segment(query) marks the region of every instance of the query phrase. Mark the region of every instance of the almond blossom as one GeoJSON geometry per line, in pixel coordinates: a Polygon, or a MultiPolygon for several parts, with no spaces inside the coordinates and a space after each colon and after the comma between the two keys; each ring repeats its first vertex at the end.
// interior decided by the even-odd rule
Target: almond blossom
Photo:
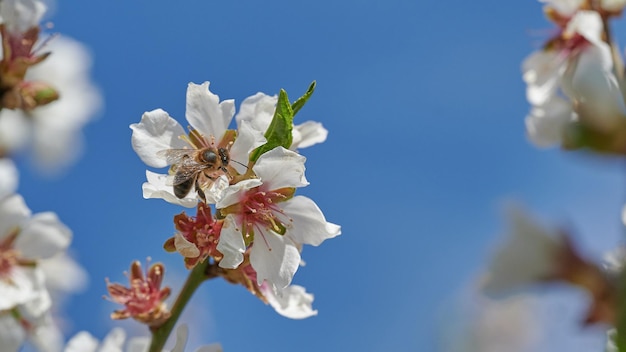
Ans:
{"type": "Polygon", "coordinates": [[[0,310],[6,310],[31,301],[38,300],[42,302],[38,310],[45,311],[49,308],[49,298],[41,299],[48,296],[45,285],[43,272],[37,266],[37,260],[49,258],[65,250],[71,241],[71,231],[59,221],[55,214],[50,212],[36,214],[32,216],[30,211],[26,206],[22,197],[17,194],[0,200],[0,310]]]}
{"type": "Polygon", "coordinates": [[[611,51],[609,45],[602,40],[603,24],[599,13],[594,11],[578,11],[568,19],[561,32],[542,49],[530,55],[523,63],[524,80],[527,84],[527,98],[532,106],[531,112],[526,118],[527,131],[531,140],[537,145],[542,147],[565,143],[567,128],[578,121],[590,129],[601,132],[607,132],[623,122],[626,111],[620,89],[613,71],[611,51]]]}
{"type": "MultiPolygon", "coordinates": [[[[273,97],[260,92],[245,99],[241,104],[240,110],[235,118],[239,126],[245,121],[249,122],[254,129],[264,134],[271,122],[274,115],[276,105],[278,98],[275,94],[273,97]]],[[[327,137],[328,131],[323,127],[321,123],[312,121],[308,121],[294,126],[292,131],[293,139],[290,149],[295,150],[308,147],[325,141],[327,137]]]]}
{"type": "Polygon", "coordinates": [[[334,237],[341,233],[340,226],[327,222],[321,211],[311,199],[303,196],[293,196],[296,188],[308,185],[304,172],[304,157],[294,152],[281,147],[277,147],[261,156],[252,168],[257,178],[241,181],[226,188],[216,206],[220,215],[225,217],[217,248],[224,256],[219,265],[224,268],[235,268],[242,263],[246,249],[250,246],[250,261],[257,274],[257,281],[260,286],[266,280],[274,289],[284,289],[289,285],[300,263],[300,249],[303,244],[319,245],[326,239],[334,237]]]}
{"type": "Polygon", "coordinates": [[[482,284],[483,292],[493,297],[502,297],[521,289],[527,289],[535,285],[558,282],[563,282],[585,290],[589,293],[591,300],[584,323],[588,324],[601,322],[610,324],[614,324],[616,320],[616,300],[617,290],[614,281],[605,273],[601,267],[585,259],[574,247],[570,238],[563,232],[548,229],[540,225],[518,208],[513,206],[509,211],[509,215],[511,223],[511,235],[508,240],[495,254],[482,284]]]}
{"type": "MultiPolygon", "coordinates": [[[[147,352],[151,340],[147,337],[133,337],[126,342],[126,332],[120,328],[115,328],[100,342],[88,332],[82,331],[78,333],[68,341],[67,345],[63,351],[67,352],[147,352]]],[[[170,350],[163,350],[163,352],[183,352],[188,338],[188,327],[184,324],[180,324],[176,330],[176,337],[175,346],[170,350]]],[[[220,344],[212,344],[197,348],[194,352],[223,352],[220,344]]]]}
{"type": "Polygon", "coordinates": [[[51,39],[45,44],[45,48],[53,53],[44,61],[29,69],[25,78],[32,81],[43,80],[52,83],[62,98],[29,111],[3,109],[0,113],[0,149],[8,153],[31,147],[37,164],[44,170],[56,171],[74,161],[80,154],[83,142],[82,129],[95,115],[101,107],[101,95],[89,78],[91,58],[86,48],[80,43],[65,36],[58,36],[51,39]]]}
{"type": "MultiPolygon", "coordinates": [[[[189,83],[187,91],[187,100],[186,117],[191,127],[189,135],[185,133],[181,125],[164,111],[159,109],[144,113],[140,122],[129,126],[132,130],[132,146],[143,162],[152,167],[161,168],[173,165],[164,152],[171,150],[201,151],[207,148],[223,148],[227,150],[231,162],[224,166],[229,171],[205,176],[213,181],[206,188],[201,190],[209,203],[215,203],[221,191],[227,184],[219,180],[220,176],[234,176],[230,173],[245,172],[249,153],[266,141],[262,134],[251,129],[247,124],[242,124],[236,134],[226,132],[235,112],[233,100],[219,101],[219,97],[209,91],[209,81],[199,85],[189,83]]],[[[198,199],[191,191],[183,197],[176,195],[172,184],[165,175],[150,173],[148,183],[143,185],[144,198],[161,198],[169,202],[187,207],[195,207],[198,199]]]]}

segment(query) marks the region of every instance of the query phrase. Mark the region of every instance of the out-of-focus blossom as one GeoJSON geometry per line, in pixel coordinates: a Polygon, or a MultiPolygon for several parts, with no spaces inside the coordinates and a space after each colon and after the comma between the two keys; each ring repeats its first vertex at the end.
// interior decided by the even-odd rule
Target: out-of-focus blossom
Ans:
{"type": "Polygon", "coordinates": [[[12,161],[8,159],[4,158],[0,158],[0,199],[2,199],[13,193],[17,190],[18,180],[18,173],[17,169],[12,161]]]}
{"type": "Polygon", "coordinates": [[[604,352],[619,352],[617,345],[615,341],[617,334],[617,330],[614,328],[607,331],[607,341],[604,352]]]}
{"type": "Polygon", "coordinates": [[[486,293],[496,295],[513,291],[521,287],[539,282],[556,276],[559,270],[559,255],[567,245],[564,237],[560,236],[558,232],[546,229],[534,221],[518,207],[510,207],[507,214],[510,222],[510,233],[505,244],[499,248],[489,266],[487,275],[485,279],[483,288],[486,293]]]}
{"type": "Polygon", "coordinates": [[[45,170],[55,171],[75,160],[80,154],[83,142],[82,129],[95,115],[101,107],[101,95],[89,78],[91,59],[87,50],[81,43],[64,36],[59,36],[50,39],[45,46],[52,54],[44,61],[28,69],[26,79],[30,81],[45,81],[53,85],[60,95],[59,99],[44,106],[40,106],[30,111],[3,109],[0,113],[0,150],[9,153],[31,147],[37,164],[45,170]]]}
{"type": "Polygon", "coordinates": [[[530,288],[538,284],[554,282],[564,282],[586,290],[591,295],[591,302],[584,323],[588,324],[601,322],[611,324],[615,323],[616,316],[617,292],[616,287],[606,274],[597,265],[584,259],[573,246],[569,237],[564,233],[546,229],[539,225],[517,207],[511,207],[509,213],[512,233],[506,244],[499,249],[489,266],[481,288],[486,294],[496,297],[512,293],[517,290],[530,288]]]}
{"type": "Polygon", "coordinates": [[[561,32],[542,49],[531,54],[524,62],[522,66],[524,80],[527,84],[527,98],[531,106],[531,112],[526,118],[526,127],[531,140],[539,146],[545,147],[556,144],[563,144],[567,128],[571,123],[579,122],[598,133],[606,133],[624,123],[626,108],[614,73],[610,46],[602,40],[603,24],[599,13],[592,11],[577,11],[567,22],[561,32]]]}
{"type": "Polygon", "coordinates": [[[118,310],[112,313],[111,319],[125,319],[131,317],[136,320],[151,326],[157,327],[170,317],[170,313],[166,306],[165,301],[169,296],[171,292],[169,287],[161,287],[164,275],[164,266],[159,263],[153,264],[144,275],[139,262],[135,261],[131,265],[129,276],[129,287],[116,283],[111,283],[107,281],[107,287],[111,300],[119,304],[124,305],[124,309],[118,310]]]}
{"type": "MultiPolygon", "coordinates": [[[[260,92],[245,99],[241,104],[240,110],[235,118],[239,126],[243,121],[247,121],[256,130],[264,135],[272,120],[278,98],[275,94],[273,97],[260,92]]],[[[305,148],[325,141],[327,137],[328,132],[320,123],[312,121],[307,121],[301,124],[293,126],[291,150],[296,150],[300,148],[305,148]]]]}
{"type": "Polygon", "coordinates": [[[586,0],[541,0],[539,1],[546,4],[544,8],[549,15],[552,12],[556,12],[560,18],[570,18],[579,10],[586,0]]]}
{"type": "Polygon", "coordinates": [[[71,241],[71,232],[65,225],[60,222],[55,214],[50,212],[36,214],[32,216],[22,197],[17,194],[0,200],[0,310],[11,309],[17,305],[40,300],[45,303],[40,308],[43,312],[49,308],[49,300],[41,299],[41,295],[48,296],[42,271],[38,264],[38,260],[49,258],[65,250],[71,241]]]}
{"type": "Polygon", "coordinates": [[[47,8],[43,1],[37,0],[3,0],[0,4],[0,22],[7,28],[8,32],[17,34],[25,32],[34,27],[38,27],[43,16],[46,12],[47,8]]]}
{"type": "Polygon", "coordinates": [[[542,336],[541,325],[537,312],[537,299],[530,295],[521,295],[500,300],[493,300],[473,292],[458,299],[447,305],[443,319],[441,342],[442,346],[441,352],[524,352],[535,351],[538,343],[542,336]]]}
{"type": "Polygon", "coordinates": [[[151,185],[144,185],[144,198],[161,197],[169,202],[189,207],[197,205],[187,199],[188,193],[199,193],[201,199],[215,204],[224,185],[222,182],[214,182],[222,176],[232,176],[246,168],[236,163],[246,164],[251,151],[265,142],[264,136],[247,126],[241,126],[236,133],[227,131],[235,112],[233,99],[220,102],[218,96],[209,91],[209,81],[199,85],[190,83],[187,90],[187,100],[186,117],[192,129],[187,136],[180,124],[160,108],[143,114],[140,123],[131,125],[132,133],[132,146],[140,158],[149,166],[157,168],[172,166],[173,177],[169,189],[165,187],[165,178],[160,175],[152,175],[153,181],[148,180],[151,185]],[[211,153],[212,161],[206,160],[207,151],[211,153]],[[197,184],[201,189],[193,192],[197,184]],[[189,181],[188,187],[180,188],[189,181]],[[177,191],[176,186],[185,191],[177,191]]]}
{"type": "MultiPolygon", "coordinates": [[[[134,337],[129,340],[124,348],[126,337],[126,332],[120,328],[114,328],[101,343],[94,337],[86,331],[81,331],[69,340],[63,352],[147,352],[150,344],[150,338],[146,337],[134,337]]],[[[183,352],[188,338],[188,327],[184,324],[180,324],[176,330],[176,337],[175,346],[170,350],[163,350],[163,352],[183,352]]],[[[195,352],[223,352],[220,344],[212,344],[211,345],[203,346],[195,350],[195,352]]]]}
{"type": "Polygon", "coordinates": [[[611,13],[616,15],[620,14],[626,5],[626,0],[600,0],[600,5],[602,9],[603,10],[611,13]]]}
{"type": "Polygon", "coordinates": [[[222,199],[216,204],[219,214],[225,217],[217,248],[224,256],[219,265],[224,268],[235,268],[243,262],[245,252],[251,245],[250,262],[257,273],[259,286],[266,280],[272,287],[281,290],[289,285],[300,263],[300,249],[303,244],[318,246],[326,239],[335,237],[341,233],[340,226],[327,222],[321,211],[311,199],[303,196],[293,196],[296,188],[308,185],[304,172],[304,157],[292,151],[279,147],[261,155],[252,169],[258,178],[245,180],[230,186],[224,190],[222,199]]]}

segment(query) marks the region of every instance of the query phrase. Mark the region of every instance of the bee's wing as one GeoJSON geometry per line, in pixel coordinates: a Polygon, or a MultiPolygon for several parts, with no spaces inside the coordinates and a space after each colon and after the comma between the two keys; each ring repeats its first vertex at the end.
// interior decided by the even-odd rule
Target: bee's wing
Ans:
{"type": "Polygon", "coordinates": [[[188,158],[192,160],[191,155],[195,150],[191,149],[169,149],[165,150],[157,151],[157,156],[164,158],[169,165],[177,164],[181,162],[181,160],[188,158]]]}
{"type": "Polygon", "coordinates": [[[199,164],[196,164],[191,167],[183,168],[179,167],[173,176],[172,185],[178,185],[183,183],[196,176],[202,170],[203,166],[199,164]]]}

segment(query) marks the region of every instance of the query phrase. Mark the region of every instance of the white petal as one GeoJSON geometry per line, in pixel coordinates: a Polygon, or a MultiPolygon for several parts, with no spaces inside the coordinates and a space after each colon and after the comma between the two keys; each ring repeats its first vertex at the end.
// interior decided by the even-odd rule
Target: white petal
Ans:
{"type": "Polygon", "coordinates": [[[257,281],[260,286],[265,280],[273,287],[280,290],[288,286],[299,266],[300,260],[300,255],[299,251],[293,242],[286,236],[282,236],[269,231],[256,231],[250,254],[250,262],[252,266],[257,273],[257,281]]]}
{"type": "Polygon", "coordinates": [[[581,6],[585,0],[540,0],[540,2],[546,3],[546,5],[554,9],[561,15],[565,17],[571,17],[581,6]]]}
{"type": "Polygon", "coordinates": [[[126,338],[126,334],[124,330],[120,328],[113,328],[109,333],[103,340],[98,352],[122,352],[122,347],[126,338]]]}
{"type": "Polygon", "coordinates": [[[230,150],[230,155],[231,161],[229,165],[234,167],[241,175],[247,171],[246,165],[248,164],[250,154],[253,150],[267,142],[266,138],[264,137],[263,133],[251,127],[249,122],[243,120],[239,125],[237,133],[237,137],[233,145],[230,150]]]}
{"type": "Polygon", "coordinates": [[[205,199],[207,204],[215,204],[221,200],[223,195],[224,190],[229,187],[229,181],[227,176],[223,175],[213,181],[209,187],[209,188],[204,190],[205,199]]]}
{"type": "Polygon", "coordinates": [[[3,0],[0,4],[0,14],[2,23],[6,25],[9,32],[22,33],[33,27],[38,27],[41,20],[47,8],[43,1],[39,0],[3,0]]]}
{"type": "Polygon", "coordinates": [[[626,117],[626,107],[617,79],[612,71],[610,48],[604,42],[599,45],[592,45],[585,49],[579,56],[574,72],[567,71],[563,79],[563,89],[568,96],[577,103],[577,112],[582,123],[605,132],[611,132],[620,125],[626,117]]]}
{"type": "Polygon", "coordinates": [[[579,34],[586,38],[588,41],[597,45],[602,42],[603,25],[601,17],[599,13],[595,11],[578,11],[572,19],[571,18],[563,32],[563,36],[572,36],[575,34],[579,34]]]}
{"type": "MultiPolygon", "coordinates": [[[[42,270],[39,268],[35,268],[33,274],[34,278],[31,279],[32,289],[35,294],[32,298],[18,307],[21,315],[24,318],[32,321],[44,318],[45,314],[49,313],[52,305],[52,301],[50,295],[45,286],[45,277],[42,270]]],[[[25,271],[31,269],[24,269],[20,268],[20,271],[25,271]]]]}
{"type": "Polygon", "coordinates": [[[15,247],[20,250],[23,256],[28,259],[42,259],[49,258],[64,250],[69,246],[72,236],[72,232],[68,227],[61,223],[55,213],[49,212],[36,214],[29,220],[25,223],[23,228],[15,243],[15,247]]]}
{"type": "Polygon", "coordinates": [[[34,324],[34,328],[30,329],[29,338],[30,342],[37,348],[38,352],[61,352],[64,344],[64,338],[62,333],[55,323],[55,322],[50,313],[49,313],[41,318],[36,320],[34,324]]]}
{"type": "Polygon", "coordinates": [[[131,140],[133,148],[143,162],[150,166],[160,168],[167,166],[165,158],[157,156],[158,151],[170,149],[182,149],[189,146],[182,140],[179,137],[185,133],[181,125],[164,111],[160,109],[156,109],[149,112],[144,113],[140,122],[141,123],[129,125],[132,130],[132,136],[131,140]]]}
{"type": "Polygon", "coordinates": [[[151,343],[151,337],[142,336],[140,337],[134,337],[130,339],[129,340],[126,347],[125,352],[147,352],[151,343]]]}
{"type": "Polygon", "coordinates": [[[145,199],[149,199],[153,198],[162,199],[170,203],[180,205],[189,208],[193,208],[197,206],[198,200],[196,197],[195,192],[190,192],[188,195],[181,199],[174,195],[173,190],[173,186],[168,182],[169,176],[167,175],[155,173],[147,170],[146,173],[147,182],[142,185],[143,196],[145,199]]]}
{"type": "Polygon", "coordinates": [[[95,352],[99,344],[99,341],[89,333],[85,331],[81,331],[72,337],[68,342],[65,348],[64,352],[95,352]]]}
{"type": "Polygon", "coordinates": [[[18,173],[17,169],[14,164],[10,159],[2,158],[0,161],[0,200],[15,192],[17,188],[18,182],[18,173]]]}
{"type": "Polygon", "coordinates": [[[19,267],[15,267],[12,271],[8,280],[0,279],[0,311],[10,309],[22,304],[26,304],[27,302],[37,300],[42,295],[46,294],[43,288],[45,284],[42,272],[38,269],[19,267]]]}
{"type": "Polygon", "coordinates": [[[603,10],[611,12],[617,12],[623,10],[623,9],[626,5],[626,0],[601,0],[601,6],[603,10]]]}
{"type": "Polygon", "coordinates": [[[218,265],[223,268],[232,269],[237,268],[243,261],[243,254],[246,249],[245,243],[241,231],[238,227],[232,215],[228,215],[224,221],[220,234],[217,250],[225,256],[223,258],[218,265]]]}
{"type": "MultiPolygon", "coordinates": [[[[39,166],[44,168],[40,171],[54,172],[71,162],[82,153],[83,136],[81,131],[84,125],[96,116],[102,106],[102,95],[98,88],[91,82],[90,74],[92,59],[88,49],[81,43],[63,35],[46,42],[45,49],[55,53],[45,60],[29,69],[26,76],[27,80],[51,82],[62,98],[44,106],[39,107],[31,112],[29,117],[33,122],[33,137],[34,155],[39,166]]],[[[40,44],[48,38],[42,36],[39,41],[40,44]]]]}
{"type": "Polygon", "coordinates": [[[16,194],[0,200],[0,241],[11,233],[16,227],[21,226],[24,221],[31,215],[30,209],[26,205],[22,196],[16,194]]]}
{"type": "Polygon", "coordinates": [[[312,294],[306,292],[304,287],[296,285],[291,285],[282,290],[281,295],[274,294],[273,290],[269,289],[262,290],[264,295],[267,299],[269,304],[281,315],[293,319],[302,319],[317,315],[318,314],[317,310],[313,310],[312,305],[314,298],[312,294]]]}
{"type": "Polygon", "coordinates": [[[306,158],[298,153],[288,150],[282,147],[277,147],[261,155],[253,167],[253,171],[261,179],[268,190],[275,190],[287,187],[301,187],[309,184],[305,176],[305,164],[306,158]]]}
{"type": "Polygon", "coordinates": [[[262,180],[256,179],[247,179],[249,180],[244,180],[237,183],[228,187],[222,192],[221,199],[220,198],[216,205],[217,209],[222,209],[234,204],[239,203],[240,199],[244,195],[246,191],[259,186],[263,184],[262,180]]]}
{"type": "Polygon", "coordinates": [[[190,258],[195,258],[199,256],[200,252],[196,245],[190,242],[186,239],[180,233],[176,233],[174,237],[174,243],[176,251],[185,257],[190,258]]]}
{"type": "Polygon", "coordinates": [[[312,121],[307,121],[299,125],[294,126],[293,133],[293,141],[290,149],[295,150],[300,148],[304,148],[320,143],[324,142],[327,138],[328,132],[321,123],[312,121]]]}
{"type": "Polygon", "coordinates": [[[573,111],[572,104],[560,97],[555,95],[543,105],[539,106],[532,106],[530,113],[526,116],[525,123],[528,136],[533,143],[539,147],[548,147],[562,144],[564,134],[568,125],[575,120],[576,116],[573,111]]]}
{"type": "Polygon", "coordinates": [[[4,313],[6,314],[0,314],[0,346],[2,346],[2,351],[12,352],[15,351],[19,351],[21,346],[26,339],[26,333],[22,327],[18,323],[14,317],[10,314],[4,313]]]}
{"type": "Polygon", "coordinates": [[[207,137],[214,136],[217,142],[219,142],[230,123],[235,112],[233,100],[225,100],[220,103],[218,96],[210,92],[209,87],[210,82],[205,82],[200,85],[189,83],[187,91],[187,99],[186,118],[193,128],[197,130],[207,137]]]}
{"type": "Polygon", "coordinates": [[[176,332],[176,338],[175,345],[171,352],[184,352],[184,348],[186,344],[188,336],[188,327],[186,324],[182,324],[177,327],[176,332]]]}
{"type": "Polygon", "coordinates": [[[236,117],[237,124],[241,129],[241,123],[245,121],[254,129],[260,132],[264,135],[272,120],[275,111],[275,107],[278,99],[277,95],[271,96],[267,95],[261,92],[247,98],[242,102],[238,113],[236,117]]]}
{"type": "Polygon", "coordinates": [[[507,294],[519,288],[555,274],[557,267],[559,251],[564,247],[563,239],[553,232],[542,227],[536,223],[518,207],[511,207],[508,212],[511,224],[512,233],[507,240],[508,242],[498,250],[489,266],[483,289],[486,294],[491,295],[507,294]]]}
{"type": "Polygon", "coordinates": [[[3,109],[0,113],[0,149],[6,150],[12,152],[24,148],[29,142],[31,137],[32,123],[22,111],[3,109]]]}
{"type": "Polygon", "coordinates": [[[39,260],[39,265],[46,277],[46,287],[51,291],[66,293],[78,292],[83,290],[86,288],[89,279],[86,270],[81,266],[65,252],[48,259],[39,260]]]}
{"type": "Polygon", "coordinates": [[[308,244],[316,246],[320,245],[324,240],[338,236],[341,232],[340,226],[327,222],[323,214],[315,202],[308,198],[303,196],[297,196],[288,201],[281,203],[281,207],[285,214],[290,217],[293,221],[288,227],[287,234],[296,244],[308,244]]]}
{"type": "Polygon", "coordinates": [[[522,66],[523,78],[527,85],[527,89],[526,94],[528,102],[533,105],[540,105],[545,104],[548,100],[553,98],[560,83],[560,78],[565,70],[567,61],[564,56],[553,50],[548,51],[544,50],[534,52],[524,60],[522,66]]]}

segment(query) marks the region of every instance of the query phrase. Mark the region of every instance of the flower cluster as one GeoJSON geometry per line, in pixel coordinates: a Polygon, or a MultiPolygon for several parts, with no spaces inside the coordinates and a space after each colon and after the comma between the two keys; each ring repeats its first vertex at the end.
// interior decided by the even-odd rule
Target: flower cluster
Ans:
{"type": "Polygon", "coordinates": [[[62,338],[52,318],[53,298],[61,287],[70,288],[80,288],[84,281],[84,276],[78,275],[68,279],[74,282],[68,283],[59,282],[68,278],[59,278],[59,273],[75,270],[76,264],[64,254],[71,241],[72,233],[51,211],[33,215],[20,195],[15,193],[17,182],[17,172],[11,163],[6,160],[0,160],[0,230],[0,323],[2,327],[0,334],[0,343],[7,351],[16,350],[28,339],[36,346],[48,346],[39,348],[46,351],[55,351],[60,349],[62,338]],[[49,272],[46,268],[56,267],[55,272],[49,272]]]}
{"type": "MultiPolygon", "coordinates": [[[[541,147],[559,145],[565,149],[584,149],[590,152],[623,156],[626,152],[626,112],[623,61],[611,37],[610,20],[621,14],[626,4],[624,0],[544,0],[546,17],[557,26],[556,34],[539,50],[531,54],[522,64],[523,78],[527,85],[526,96],[532,108],[526,118],[526,129],[531,141],[541,147]]],[[[610,331],[607,346],[608,351],[626,351],[626,315],[623,308],[626,298],[623,288],[626,276],[624,251],[622,247],[605,258],[605,262],[600,264],[587,258],[576,247],[569,231],[547,229],[518,208],[510,208],[511,234],[506,244],[497,251],[481,283],[484,292],[493,297],[501,297],[516,293],[525,288],[553,283],[564,283],[585,291],[590,299],[582,323],[586,325],[599,323],[617,328],[610,331]]]]}
{"type": "Polygon", "coordinates": [[[312,122],[294,125],[293,118],[306,102],[313,92],[315,84],[299,99],[292,104],[283,90],[279,96],[270,96],[260,93],[245,99],[236,115],[233,100],[221,100],[209,90],[209,81],[199,85],[190,83],[187,90],[186,118],[190,126],[187,134],[180,124],[161,109],[146,112],[139,123],[132,125],[132,146],[142,160],[149,166],[157,168],[168,167],[168,174],[162,174],[146,171],[147,181],[143,186],[144,198],[161,198],[168,202],[197,209],[195,217],[183,213],[174,217],[176,234],[164,243],[166,251],[177,252],[183,256],[187,268],[191,269],[202,263],[212,266],[206,275],[224,277],[227,281],[243,285],[263,301],[272,305],[280,314],[293,318],[304,318],[317,313],[311,308],[312,296],[301,287],[291,285],[292,279],[301,262],[301,251],[304,244],[319,246],[324,240],[340,235],[340,227],[327,221],[315,202],[308,197],[295,195],[297,189],[308,185],[305,175],[305,158],[296,151],[326,140],[327,132],[320,123],[312,122]],[[229,129],[233,119],[236,125],[234,129],[229,129]]]}
{"type": "Polygon", "coordinates": [[[610,153],[624,153],[626,130],[626,109],[621,88],[623,77],[623,63],[611,41],[608,19],[620,14],[625,4],[625,1],[561,0],[546,1],[545,10],[547,16],[557,27],[557,34],[550,38],[543,47],[526,58],[522,66],[523,78],[527,85],[527,98],[532,107],[526,118],[526,128],[531,141],[539,146],[560,145],[568,149],[587,148],[610,153]]]}
{"type": "Polygon", "coordinates": [[[46,4],[41,0],[3,0],[0,4],[0,32],[2,43],[2,57],[0,61],[0,157],[11,156],[20,151],[31,147],[38,165],[47,170],[56,170],[74,160],[79,154],[82,140],[81,129],[94,115],[100,108],[100,94],[90,81],[88,75],[90,63],[90,56],[82,44],[63,36],[41,34],[40,22],[46,11],[46,4]]]}

